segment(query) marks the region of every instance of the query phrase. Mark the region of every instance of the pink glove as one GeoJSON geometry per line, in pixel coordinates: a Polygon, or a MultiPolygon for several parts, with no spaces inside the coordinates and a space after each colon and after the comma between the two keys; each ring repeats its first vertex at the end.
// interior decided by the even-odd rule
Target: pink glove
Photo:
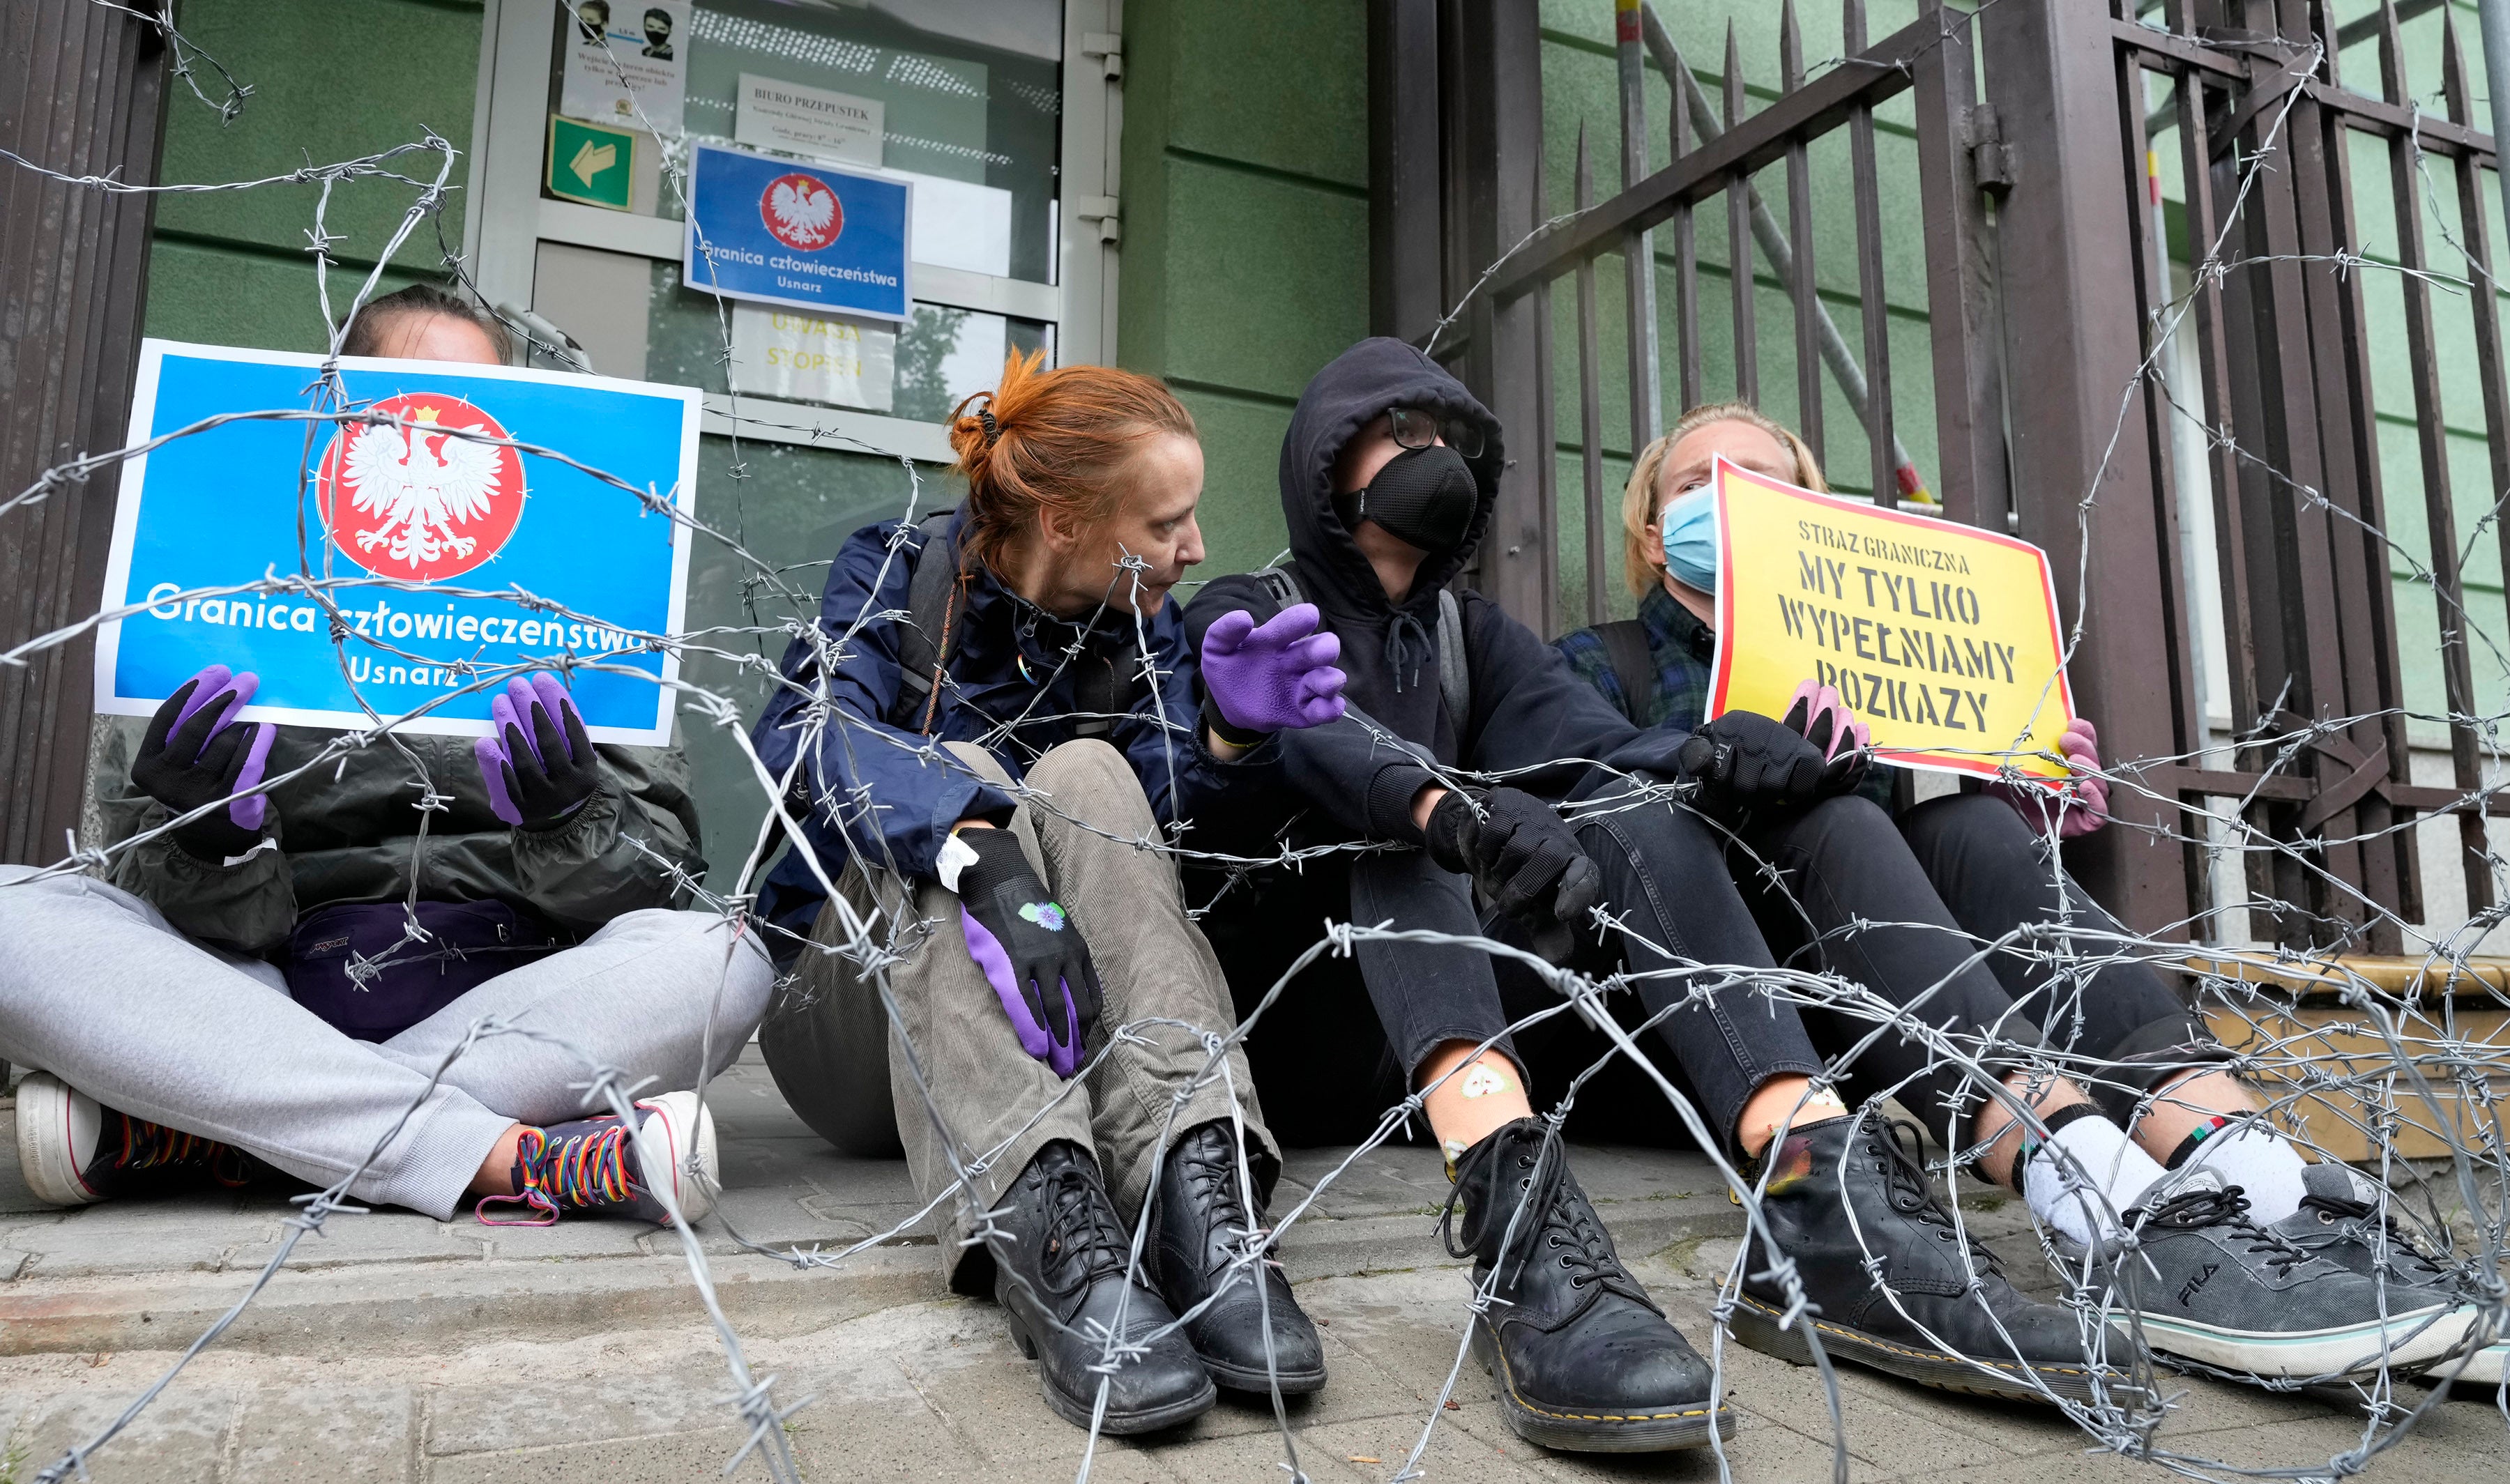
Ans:
{"type": "Polygon", "coordinates": [[[1991,781],[1985,791],[2003,800],[2016,811],[2035,833],[2047,834],[2052,823],[2058,840],[2073,840],[2098,830],[2108,822],[2108,782],[2100,774],[2102,767],[2095,727],[2088,719],[2071,718],[2056,749],[2073,772],[2073,779],[2060,786],[2030,782],[1991,781]]]}
{"type": "Polygon", "coordinates": [[[1870,727],[1856,720],[1836,689],[1808,679],[1799,684],[1782,718],[1786,725],[1802,734],[1833,763],[1851,751],[1871,748],[1870,727]]]}

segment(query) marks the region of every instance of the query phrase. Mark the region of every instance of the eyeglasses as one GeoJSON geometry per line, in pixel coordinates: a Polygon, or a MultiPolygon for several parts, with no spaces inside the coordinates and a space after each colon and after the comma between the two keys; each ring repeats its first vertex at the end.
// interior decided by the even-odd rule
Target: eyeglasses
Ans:
{"type": "Polygon", "coordinates": [[[1441,440],[1467,460],[1479,457],[1483,450],[1483,433],[1477,425],[1460,418],[1440,418],[1422,408],[1392,407],[1387,413],[1391,433],[1399,447],[1410,449],[1425,449],[1441,440]]]}

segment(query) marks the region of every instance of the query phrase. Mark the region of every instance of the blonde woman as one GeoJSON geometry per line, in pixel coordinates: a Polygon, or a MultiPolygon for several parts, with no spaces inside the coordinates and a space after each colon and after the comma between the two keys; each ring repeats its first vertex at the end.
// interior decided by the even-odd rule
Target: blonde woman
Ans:
{"type": "MultiPolygon", "coordinates": [[[[2082,1084],[2039,1077],[2030,1094],[2051,1136],[2033,1143],[1997,1104],[1980,1105],[1970,1073],[1944,1061],[1889,1089],[1951,1148],[1982,1150],[1981,1166],[2017,1190],[2061,1237],[2095,1248],[2116,1238],[2115,1211],[2144,1211],[2143,1253],[2168,1273],[2225,1270],[2254,1281],[2144,1284],[2152,1344],[2261,1375],[2377,1357],[2380,1336],[2399,1341],[2398,1314],[2427,1309],[2412,1338],[2418,1355],[2466,1325],[2435,1269],[2389,1245],[2385,1323],[2374,1282],[2377,1187],[2337,1165],[2310,1165],[2262,1119],[2255,1096],[2222,1067],[2230,1058],[2153,968],[2113,954],[2127,932],[2066,873],[2055,844],[2102,827],[2107,800],[2092,725],[2073,720],[2062,750],[2082,776],[2064,797],[2018,783],[1930,799],[1889,818],[1891,769],[1873,770],[1884,783],[1755,843],[1768,861],[1737,862],[1736,875],[1774,954],[1860,981],[1897,1004],[1924,995],[1927,1015],[1992,1064],[2001,1052],[2042,1046],[2100,1069],[2082,1084]],[[2315,1267],[2259,1265],[2264,1250],[2313,1254],[2315,1267]],[[2090,1170],[2105,1201],[2085,1199],[2071,1169],[2090,1170]],[[2051,935],[2076,937],[2082,957],[2061,954],[2051,935]],[[1980,943],[2008,942],[1987,957],[1984,974],[1975,956],[1980,943]]],[[[1698,729],[1709,692],[1718,571],[1710,484],[1716,459],[1816,491],[1828,488],[1812,450],[1794,432],[1743,402],[1697,406],[1640,453],[1622,502],[1626,580],[1640,598],[1638,619],[1577,630],[1557,642],[1574,668],[1637,725],[1698,729]]],[[[1871,1033],[1870,1021],[1806,1012],[1817,1045],[1832,1052],[1871,1033]]]]}

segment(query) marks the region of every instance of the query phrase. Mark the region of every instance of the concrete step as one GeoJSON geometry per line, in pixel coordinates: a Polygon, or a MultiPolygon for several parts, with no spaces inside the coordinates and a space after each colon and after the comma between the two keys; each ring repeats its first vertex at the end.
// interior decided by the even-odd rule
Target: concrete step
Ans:
{"type": "MultiPolygon", "coordinates": [[[[386,1210],[337,1216],[299,1241],[289,1261],[220,1340],[221,1347],[270,1354],[339,1355],[379,1343],[408,1353],[509,1336],[542,1341],[703,1318],[678,1237],[639,1224],[584,1220],[540,1229],[495,1228],[386,1210]]],[[[60,1210],[31,1200],[9,1159],[0,1170],[0,1355],[160,1350],[187,1343],[238,1301],[285,1237],[293,1208],[281,1192],[205,1193],[60,1210]]],[[[787,1110],[753,1053],[712,1090],[727,1187],[718,1213],[699,1227],[722,1306],[742,1334],[791,1335],[895,1305],[944,1296],[930,1235],[857,1252],[834,1267],[805,1269],[744,1251],[731,1233],[780,1251],[835,1251],[895,1227],[918,1209],[902,1161],[849,1160],[817,1138],[787,1110]]],[[[1449,1188],[1434,1149],[1395,1145],[1349,1161],[1349,1150],[1293,1151],[1273,1209],[1285,1214],[1332,1171],[1342,1171],[1284,1236],[1282,1256],[1294,1281],[1457,1265],[1437,1242],[1435,1214],[1449,1188]]],[[[1624,1253],[1636,1258],[1706,1237],[1739,1235],[1742,1218],[1706,1161],[1692,1152],[1580,1147],[1573,1164],[1624,1253]]],[[[0,1129],[14,1149],[14,1111],[0,1111],[0,1129]]]]}

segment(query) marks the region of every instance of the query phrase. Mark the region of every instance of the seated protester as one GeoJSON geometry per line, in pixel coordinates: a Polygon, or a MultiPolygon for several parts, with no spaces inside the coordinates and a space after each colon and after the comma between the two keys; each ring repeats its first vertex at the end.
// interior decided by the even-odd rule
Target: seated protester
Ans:
{"type": "MultiPolygon", "coordinates": [[[[2142,1285],[2148,1335],[2156,1348],[2261,1374],[2306,1376],[2376,1358],[2381,1334],[2425,1357],[2468,1326],[2430,1286],[2439,1274],[2411,1250],[2397,1254],[2385,1302],[2366,1278],[2381,1272],[2361,1223],[2379,1189],[2338,1164],[2310,1164],[2262,1117],[2260,1099],[2222,1066],[2231,1058],[2151,965],[2116,953],[2130,934],[2067,874],[2053,847],[2105,824],[2106,790],[2091,723],[2073,719],[2061,749],[2081,777],[2063,792],[2012,781],[1922,802],[1888,819],[1860,800],[1833,800],[1755,844],[1782,877],[1775,887],[1738,853],[1736,870],[1770,944],[1791,963],[1855,978],[1898,1003],[1940,983],[1925,1017],[1964,1037],[2045,1044],[2094,1075],[2038,1088],[2035,1105],[2052,1137],[2028,1141],[2004,1107],[1989,1102],[1965,1131],[1953,1104],[1978,1100],[1959,1067],[1938,1064],[1902,1085],[1870,1056],[1848,1071],[1848,1083],[1892,1088],[1909,1109],[1942,1115],[1935,1131],[1948,1148],[1981,1143],[1989,1175],[2016,1187],[2070,1246],[2097,1245],[2117,1234],[2101,1202],[2071,1196],[2054,1151],[2070,1152],[2115,1208],[2148,1225],[2141,1241],[2169,1280],[2142,1285]],[[2250,1280],[2195,1289],[2185,1282],[2211,1263],[2250,1280]],[[2033,935],[1973,960],[1979,947],[2028,927],[2033,935]],[[2051,948],[2050,933],[2077,937],[2072,953],[2051,948]]],[[[1828,488],[1807,445],[1747,403],[1696,407],[1641,453],[1623,500],[1626,576],[1640,598],[1639,618],[1574,631],[1557,644],[1576,670],[1635,723],[1678,730],[1701,727],[1715,648],[1717,560],[1710,483],[1715,457],[1807,489],[1828,488]]],[[[1871,1033],[1871,1020],[1807,1010],[1816,1043],[1835,1053],[1871,1033]]],[[[1890,769],[1872,770],[1886,786],[1859,791],[1888,807],[1890,769]]],[[[1833,691],[1814,699],[1848,726],[1833,691]]]]}
{"type": "MultiPolygon", "coordinates": [[[[19,1161],[36,1197],[70,1206],[212,1177],[238,1184],[255,1160],[324,1187],[362,1165],[348,1197],[447,1219],[471,1197],[490,1223],[546,1225],[573,1212],[665,1219],[655,1189],[666,1181],[692,1220],[711,1207],[712,1125],[690,1089],[643,1095],[632,1131],[608,1113],[587,1118],[583,1085],[595,1063],[666,1088],[689,1089],[733,1061],[765,1010],[774,970],[762,950],[717,914],[669,910],[704,865],[680,750],[592,744],[564,684],[547,672],[509,679],[492,704],[499,736],[473,740],[403,733],[343,745],[340,732],[237,721],[258,681],[214,664],[180,686],[146,723],[111,722],[95,782],[113,857],[102,878],[0,870],[0,1056],[37,1069],[18,1086],[19,1161]],[[501,1035],[463,1045],[484,1016],[556,1037],[501,1035]]],[[[497,323],[438,289],[407,289],[362,308],[342,350],[496,365],[506,358],[497,323]]]]}
{"type": "Polygon", "coordinates": [[[1303,1393],[1324,1385],[1321,1345],[1274,1262],[1247,1260],[1278,1164],[1240,1048],[1222,1067],[1206,1040],[1235,1028],[1227,986],[1210,947],[1185,912],[1175,866],[1153,843],[1173,818],[1224,812],[1231,794],[1277,790],[1277,754],[1265,733],[1340,713],[1334,640],[1312,637],[1312,611],[1212,639],[1211,667],[1236,746],[1199,727],[1173,587],[1204,553],[1196,518],[1203,467],[1193,418],[1156,379],[1095,365],[1041,370],[1042,356],[1009,361],[999,389],[961,405],[951,433],[969,494],[955,513],[858,530],[836,554],[816,629],[788,648],[782,683],[753,730],[759,756],[791,784],[802,839],[773,872],[763,912],[810,940],[796,991],[761,1034],[768,1062],[799,1113],[844,1148],[874,1148],[894,1118],[920,1199],[948,1199],[940,1251],[954,1286],[993,1290],[1057,1414],[1086,1427],[1106,1380],[1105,1430],[1126,1434],[1178,1425],[1213,1405],[1215,1386],[1303,1393]],[[849,1083],[885,1056],[892,1100],[875,1134],[849,1083]],[[893,962],[867,982],[839,956],[877,921],[893,962]],[[1153,1205],[1147,1276],[1129,1277],[1130,1220],[1153,1205]],[[1111,1330],[1142,1348],[1107,1368],[1111,1330]]]}
{"type": "MultiPolygon", "coordinates": [[[[1315,603],[1343,641],[1351,707],[1343,719],[1278,737],[1285,771],[1308,809],[1284,838],[1299,849],[1360,841],[1414,848],[1328,854],[1217,882],[1206,920],[1242,1006],[1267,993],[1326,919],[1476,937],[1476,887],[1546,955],[1598,972],[1626,971],[1686,1073],[1713,1135],[1750,1159],[1791,1123],[1820,1157],[1791,1156],[1764,1204],[1820,1311],[1863,1328],[1823,1335],[1833,1352],[1941,1385],[2031,1394],[2023,1370],[2072,1395],[2088,1395],[2082,1332],[2067,1311],[2027,1301],[1988,1268],[1972,1300],[1970,1270],[1944,1240],[1951,1219],[1888,1153],[1898,1147],[1810,1082],[1824,1066],[1793,1010],[1759,992],[1772,961],[1705,823],[1664,798],[1613,799],[1629,785],[1592,761],[1677,778],[1680,734],[1643,734],[1602,703],[1535,633],[1478,594],[1442,592],[1487,527],[1502,459],[1497,422],[1459,383],[1410,345],[1377,338],[1346,352],[1309,383],[1286,437],[1280,476],[1293,558],[1284,570],[1214,580],[1187,610],[1190,632],[1243,610],[1264,618],[1294,594],[1315,603]],[[1879,1297],[1857,1255],[1840,1257],[1849,1212],[1902,1283],[1903,1313],[1879,1297]],[[1587,909],[1600,906],[1626,919],[1627,932],[1597,938],[1587,909]],[[1457,786],[1448,768],[1507,776],[1505,787],[1457,786]],[[1691,1004],[1692,965],[1726,966],[1699,977],[1719,992],[1691,1004]],[[1552,807],[1571,795],[1586,801],[1574,829],[1552,807]]],[[[1450,1161],[1459,1235],[1499,1302],[1474,1319],[1473,1341],[1517,1433],[1550,1448],[1626,1451],[1700,1446],[1732,1426],[1706,1365],[1630,1275],[1534,1107],[1529,1071],[1510,1035],[1489,950],[1469,943],[1372,940],[1304,970],[1250,1033],[1270,1105],[1300,1108],[1307,1132],[1331,1140],[1362,1137],[1389,1104],[1413,1091],[1450,1161]],[[1347,1018],[1363,986],[1377,1025],[1347,1018]],[[1382,1055],[1398,1081],[1370,1076],[1382,1055]]],[[[1753,755],[1808,799],[1853,786],[1855,772],[1766,718],[1753,755]]],[[[1768,1263],[1755,1263],[1743,1298],[1775,1348],[1802,1347],[1771,1322],[1792,1304],[1768,1263]]]]}

